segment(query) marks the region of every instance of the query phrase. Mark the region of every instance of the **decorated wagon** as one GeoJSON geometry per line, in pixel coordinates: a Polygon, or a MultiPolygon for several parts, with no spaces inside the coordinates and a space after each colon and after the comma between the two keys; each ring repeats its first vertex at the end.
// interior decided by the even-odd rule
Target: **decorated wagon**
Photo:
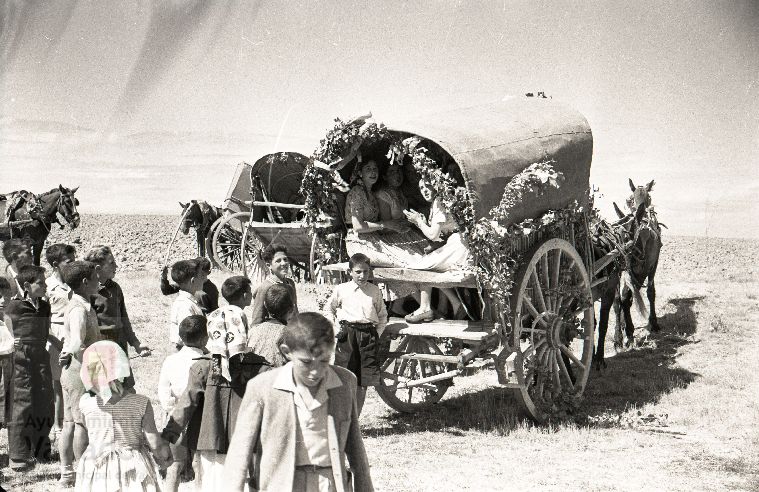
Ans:
{"type": "Polygon", "coordinates": [[[213,207],[203,202],[193,201],[183,205],[183,210],[177,229],[166,253],[166,263],[178,233],[194,227],[198,233],[198,254],[209,256],[214,266],[228,273],[242,273],[252,277],[263,276],[259,253],[267,244],[278,243],[287,245],[290,257],[297,272],[312,273],[313,239],[309,236],[300,211],[303,207],[303,198],[299,191],[303,173],[309,158],[294,152],[280,152],[263,156],[251,164],[244,162],[237,165],[222,207],[213,207]]]}
{"type": "MultiPolygon", "coordinates": [[[[407,284],[455,288],[471,319],[435,321],[413,325],[400,318],[391,318],[382,336],[391,347],[381,366],[381,384],[376,389],[383,400],[397,411],[412,412],[440,400],[455,377],[476,359],[494,359],[499,382],[514,390],[526,413],[539,422],[570,411],[580,403],[590,371],[594,344],[594,302],[605,279],[597,275],[614,258],[613,254],[594,262],[589,223],[593,210],[589,200],[589,180],[593,139],[588,123],[581,114],[550,99],[526,97],[435,114],[387,127],[362,120],[345,123],[338,119],[305,171],[303,188],[307,220],[316,221],[322,216],[342,214],[337,186],[348,179],[358,159],[373,158],[404,167],[404,174],[427,181],[453,217],[471,258],[467,268],[440,272],[417,270],[412,267],[374,268],[375,281],[389,285],[407,284]]],[[[322,256],[333,259],[324,271],[346,271],[346,264],[337,262],[346,254],[317,227],[310,232],[320,238],[322,256]]]]}

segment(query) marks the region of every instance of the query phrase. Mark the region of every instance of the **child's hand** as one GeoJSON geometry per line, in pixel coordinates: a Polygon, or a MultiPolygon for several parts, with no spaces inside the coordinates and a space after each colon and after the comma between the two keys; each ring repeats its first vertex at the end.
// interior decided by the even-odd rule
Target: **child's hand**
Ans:
{"type": "Polygon", "coordinates": [[[146,345],[142,344],[141,344],[134,348],[140,357],[147,357],[151,355],[152,353],[151,349],[146,345]]]}
{"type": "Polygon", "coordinates": [[[342,343],[348,340],[348,332],[345,330],[341,328],[342,329],[339,329],[335,337],[338,343],[342,343]]]}
{"type": "Polygon", "coordinates": [[[61,353],[58,360],[59,364],[63,369],[68,368],[72,360],[72,354],[65,352],[61,352],[61,353]]]}
{"type": "Polygon", "coordinates": [[[169,446],[164,444],[158,448],[154,454],[157,463],[160,469],[165,470],[174,462],[172,454],[169,446]]]}

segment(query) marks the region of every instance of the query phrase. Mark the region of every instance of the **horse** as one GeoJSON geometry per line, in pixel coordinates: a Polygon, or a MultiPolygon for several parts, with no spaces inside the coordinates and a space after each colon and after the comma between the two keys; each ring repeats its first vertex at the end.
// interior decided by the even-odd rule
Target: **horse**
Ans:
{"type": "Polygon", "coordinates": [[[599,370],[606,365],[604,358],[604,344],[608,325],[609,313],[612,305],[615,309],[616,321],[614,344],[616,351],[623,347],[622,325],[627,339],[627,348],[633,344],[634,326],[630,312],[634,298],[639,311],[645,311],[639,291],[644,281],[648,279],[647,294],[650,303],[649,324],[652,331],[660,331],[655,311],[655,289],[654,278],[657,267],[661,244],[661,228],[651,203],[650,192],[656,182],[652,181],[645,186],[637,186],[629,179],[630,186],[633,193],[627,202],[630,213],[624,214],[614,202],[614,208],[620,219],[612,225],[597,231],[593,241],[596,260],[615,248],[622,253],[615,264],[608,266],[604,272],[608,277],[601,294],[598,343],[594,356],[595,368],[599,370]]]}
{"type": "Polygon", "coordinates": [[[80,223],[80,217],[77,208],[79,202],[75,195],[78,187],[70,189],[60,186],[38,196],[25,191],[19,191],[9,194],[11,201],[7,212],[9,222],[20,222],[20,224],[10,226],[11,237],[17,237],[29,241],[32,248],[33,263],[39,267],[44,245],[54,223],[58,223],[62,229],[67,225],[74,230],[80,223]]]}
{"type": "Polygon", "coordinates": [[[222,215],[222,209],[209,204],[204,201],[192,200],[186,204],[179,202],[182,211],[183,219],[180,225],[180,231],[185,235],[189,234],[189,228],[194,228],[196,232],[196,237],[199,256],[207,256],[206,245],[206,239],[210,231],[212,226],[222,215]]]}

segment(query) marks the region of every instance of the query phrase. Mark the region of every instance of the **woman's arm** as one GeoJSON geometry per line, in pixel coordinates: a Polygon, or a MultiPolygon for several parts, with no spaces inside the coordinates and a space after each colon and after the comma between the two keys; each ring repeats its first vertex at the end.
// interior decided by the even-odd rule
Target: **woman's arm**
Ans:
{"type": "Polygon", "coordinates": [[[404,211],[409,221],[415,225],[429,240],[438,240],[441,232],[442,223],[438,222],[433,222],[432,224],[428,224],[421,213],[404,211]]]}
{"type": "Polygon", "coordinates": [[[352,229],[357,233],[368,233],[387,229],[396,231],[395,220],[374,222],[365,220],[364,208],[366,205],[366,197],[354,192],[350,194],[347,206],[350,211],[352,229]]]}

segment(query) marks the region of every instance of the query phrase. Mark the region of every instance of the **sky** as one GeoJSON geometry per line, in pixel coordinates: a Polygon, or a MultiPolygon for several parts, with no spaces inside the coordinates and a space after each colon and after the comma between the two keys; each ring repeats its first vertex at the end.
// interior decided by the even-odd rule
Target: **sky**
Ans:
{"type": "Polygon", "coordinates": [[[237,163],[281,149],[311,154],[335,116],[346,117],[371,111],[378,122],[503,99],[539,90],[577,109],[588,119],[595,138],[591,182],[599,191],[601,212],[612,218],[611,199],[621,203],[629,193],[628,177],[637,184],[656,180],[653,196],[660,218],[672,234],[759,238],[759,55],[759,2],[670,2],[356,1],[55,0],[0,0],[0,192],[23,188],[41,192],[60,183],[81,187],[78,194],[83,212],[136,213],[179,213],[177,201],[198,198],[221,204],[237,163]]]}

